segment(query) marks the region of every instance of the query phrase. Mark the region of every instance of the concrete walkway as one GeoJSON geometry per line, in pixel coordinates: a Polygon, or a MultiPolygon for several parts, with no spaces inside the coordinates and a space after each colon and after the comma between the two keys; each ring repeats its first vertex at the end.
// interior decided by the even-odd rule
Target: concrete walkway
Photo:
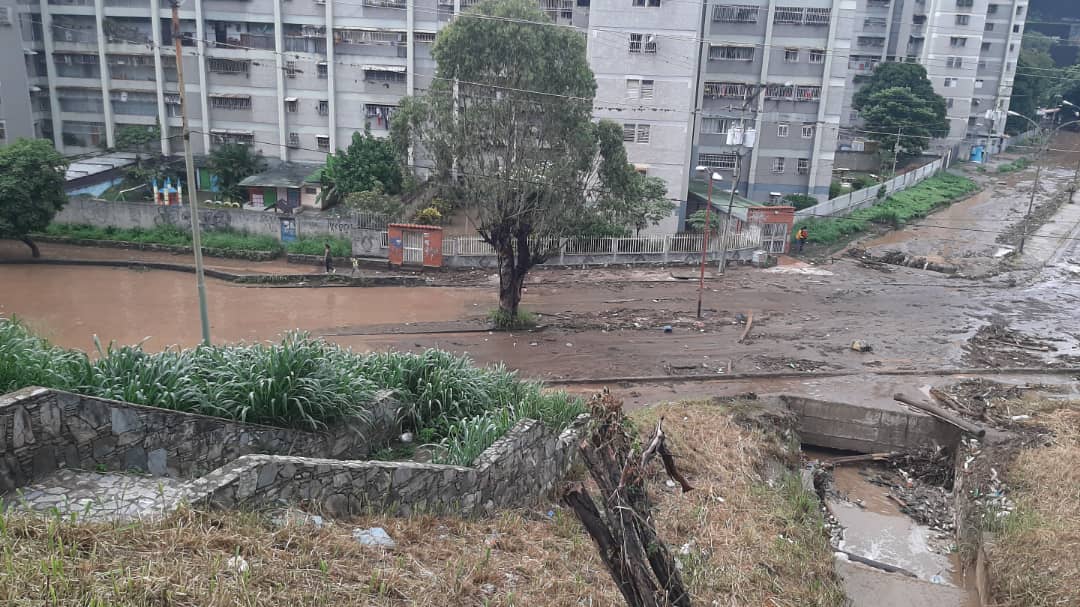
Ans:
{"type": "Polygon", "coordinates": [[[22,508],[46,514],[55,514],[66,517],[73,515],[84,521],[124,520],[157,516],[171,511],[182,498],[185,483],[175,479],[134,474],[104,473],[70,470],[60,470],[0,500],[4,508],[22,508]]]}

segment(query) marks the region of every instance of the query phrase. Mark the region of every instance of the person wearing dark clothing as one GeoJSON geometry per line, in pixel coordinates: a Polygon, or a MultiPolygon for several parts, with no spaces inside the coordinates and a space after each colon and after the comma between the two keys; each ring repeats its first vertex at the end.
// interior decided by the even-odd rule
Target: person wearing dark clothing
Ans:
{"type": "Polygon", "coordinates": [[[325,270],[327,274],[336,272],[333,266],[333,262],[330,245],[327,242],[324,246],[324,260],[325,270]]]}
{"type": "Polygon", "coordinates": [[[806,242],[808,238],[808,232],[806,226],[801,227],[797,233],[796,237],[798,245],[798,252],[802,253],[806,242]]]}

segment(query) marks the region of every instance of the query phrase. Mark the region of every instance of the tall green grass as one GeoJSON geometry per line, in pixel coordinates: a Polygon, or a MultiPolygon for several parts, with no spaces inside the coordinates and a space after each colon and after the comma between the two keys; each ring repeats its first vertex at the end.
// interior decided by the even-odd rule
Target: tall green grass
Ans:
{"type": "Polygon", "coordinates": [[[563,429],[585,410],[582,401],[564,394],[545,392],[541,383],[522,380],[502,366],[481,368],[465,357],[433,349],[420,354],[392,352],[361,355],[300,333],[289,333],[277,343],[204,346],[189,350],[170,349],[150,354],[138,346],[103,346],[95,340],[97,357],[53,346],[18,321],[0,318],[0,394],[34,384],[83,394],[249,422],[318,431],[348,417],[364,416],[379,393],[389,392],[403,404],[400,414],[403,427],[440,445],[439,462],[467,465],[522,418],[536,419],[555,429],[563,429]]]}
{"type": "Polygon", "coordinates": [[[894,194],[878,205],[856,211],[844,217],[813,219],[799,223],[795,228],[806,224],[808,230],[809,242],[828,245],[838,242],[865,230],[873,223],[898,227],[911,220],[924,217],[934,210],[977,188],[977,183],[964,177],[948,173],[942,173],[908,189],[894,194]]]}
{"type": "Polygon", "coordinates": [[[335,257],[349,257],[352,253],[352,242],[348,239],[339,237],[319,236],[301,236],[295,241],[287,243],[286,248],[289,253],[311,255],[318,255],[320,256],[324,254],[324,245],[328,243],[331,248],[331,254],[335,257]]]}
{"type": "MultiPolygon", "coordinates": [[[[52,223],[45,230],[46,235],[92,240],[113,241],[143,244],[155,244],[177,246],[192,246],[191,232],[172,225],[157,226],[153,228],[133,228],[101,227],[79,224],[66,224],[52,223]]],[[[206,230],[201,233],[202,247],[234,251],[262,251],[280,253],[283,249],[282,244],[272,236],[251,234],[230,230],[206,230]]]]}

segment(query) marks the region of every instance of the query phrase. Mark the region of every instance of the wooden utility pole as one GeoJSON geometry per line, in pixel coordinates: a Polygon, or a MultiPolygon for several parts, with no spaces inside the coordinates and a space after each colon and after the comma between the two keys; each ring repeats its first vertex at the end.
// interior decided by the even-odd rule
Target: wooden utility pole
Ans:
{"type": "Polygon", "coordinates": [[[190,137],[187,97],[185,88],[179,12],[179,0],[171,0],[172,28],[175,50],[181,113],[183,145],[190,205],[190,215],[192,230],[192,244],[194,253],[202,337],[203,345],[210,345],[210,335],[201,245],[198,202],[195,173],[190,137]]]}

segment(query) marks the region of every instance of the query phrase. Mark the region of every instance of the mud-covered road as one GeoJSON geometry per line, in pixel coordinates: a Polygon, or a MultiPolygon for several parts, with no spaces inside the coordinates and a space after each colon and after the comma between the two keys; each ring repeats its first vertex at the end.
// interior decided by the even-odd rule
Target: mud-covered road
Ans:
{"type": "MultiPolygon", "coordinates": [[[[810,265],[795,261],[767,270],[740,267],[706,281],[703,320],[696,319],[697,283],[688,269],[590,270],[541,270],[533,273],[522,305],[540,315],[541,331],[514,333],[486,332],[486,313],[496,305],[495,277],[483,274],[435,277],[446,286],[402,288],[259,288],[208,280],[213,338],[226,341],[270,339],[287,330],[302,329],[360,350],[442,348],[468,353],[482,363],[504,363],[531,376],[550,379],[745,373],[779,371],[812,373],[833,370],[929,370],[967,366],[1071,365],[1080,362],[1080,204],[1061,204],[1047,223],[1031,232],[1024,256],[1002,254],[1002,234],[1024,214],[1035,168],[999,176],[993,165],[982,171],[963,169],[986,188],[969,199],[902,230],[859,243],[874,251],[896,248],[960,265],[969,279],[899,266],[875,269],[839,255],[810,265]],[[738,342],[745,328],[740,316],[753,314],[753,324],[746,341],[738,342]],[[852,351],[853,340],[869,342],[872,352],[852,351]],[[1008,330],[1034,341],[1010,343],[1008,330]],[[1007,333],[987,331],[992,323],[1007,333]]],[[[95,334],[104,342],[136,343],[148,336],[147,349],[196,344],[199,331],[193,276],[175,272],[63,266],[0,265],[0,315],[19,315],[59,345],[89,349],[95,334]]],[[[1059,152],[1043,175],[1038,203],[1049,202],[1072,177],[1073,156],[1059,152]]],[[[280,272],[288,269],[280,263],[212,262],[253,272],[280,272]]],[[[87,248],[85,258],[137,259],[142,253],[87,248]]],[[[43,246],[46,255],[76,256],[79,247],[43,246]]],[[[13,243],[0,243],[0,258],[26,255],[13,243]]],[[[1080,147],[1080,138],[1070,134],[1063,146],[1080,147]]],[[[1017,156],[1001,155],[995,165],[1017,156]]]]}

